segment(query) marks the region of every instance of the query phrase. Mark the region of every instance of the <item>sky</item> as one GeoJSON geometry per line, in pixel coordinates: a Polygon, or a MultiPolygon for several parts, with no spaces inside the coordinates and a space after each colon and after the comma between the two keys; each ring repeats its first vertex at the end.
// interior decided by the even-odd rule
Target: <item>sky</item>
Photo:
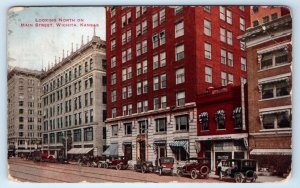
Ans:
{"type": "Polygon", "coordinates": [[[16,67],[14,66],[37,70],[48,67],[48,64],[52,65],[55,61],[55,55],[58,63],[59,57],[62,59],[64,49],[64,55],[66,58],[67,52],[70,54],[72,43],[73,41],[73,49],[76,50],[76,43],[80,48],[82,37],[84,45],[87,41],[87,39],[91,40],[95,30],[95,34],[105,41],[105,7],[73,7],[14,7],[8,10],[7,20],[7,61],[9,66],[16,67]],[[99,24],[94,27],[81,25],[82,24],[99,24]],[[56,24],[68,24],[70,25],[59,26],[56,24]],[[43,26],[38,26],[35,24],[43,24],[43,26]]]}

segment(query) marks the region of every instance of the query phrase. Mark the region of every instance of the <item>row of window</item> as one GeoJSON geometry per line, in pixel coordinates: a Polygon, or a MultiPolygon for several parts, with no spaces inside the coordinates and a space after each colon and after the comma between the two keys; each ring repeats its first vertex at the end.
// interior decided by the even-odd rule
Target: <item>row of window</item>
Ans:
{"type": "MultiPolygon", "coordinates": [[[[36,137],[35,134],[35,132],[28,132],[27,135],[27,137],[33,138],[36,137]]],[[[19,137],[24,137],[24,135],[25,137],[24,132],[19,132],[19,137]]],[[[37,133],[37,137],[41,137],[41,133],[37,133]]],[[[25,144],[25,143],[24,142],[24,144],[25,144]]]]}
{"type": "MultiPolygon", "coordinates": [[[[23,78],[19,78],[19,85],[24,86],[25,84],[25,79],[23,78]]],[[[34,82],[35,83],[33,79],[29,79],[27,80],[28,82],[29,87],[30,86],[34,86],[34,82]]]]}
{"type": "MultiPolygon", "coordinates": [[[[82,72],[82,65],[78,65],[78,66],[72,68],[74,69],[65,71],[64,75],[65,76],[61,75],[56,76],[56,79],[54,79],[43,85],[43,88],[44,94],[62,86],[62,85],[67,83],[71,81],[72,79],[76,79],[77,77],[81,76],[82,72]]],[[[94,61],[92,58],[88,61],[90,62],[86,61],[84,64],[84,68],[86,74],[88,72],[94,69],[94,61]]]]}
{"type": "Polygon", "coordinates": [[[288,53],[286,48],[284,48],[270,52],[265,53],[261,55],[260,65],[260,69],[263,70],[269,69],[274,67],[283,65],[289,63],[288,57],[288,53]]]}
{"type": "MultiPolygon", "coordinates": [[[[133,135],[132,134],[133,125],[132,122],[128,122],[130,123],[124,123],[123,126],[119,127],[118,125],[112,125],[111,128],[111,136],[116,137],[121,131],[124,132],[124,135],[129,136],[133,135]]],[[[176,124],[174,128],[175,128],[176,131],[189,131],[189,116],[187,115],[183,115],[179,116],[175,116],[175,120],[176,124]]],[[[159,118],[154,120],[155,122],[155,132],[160,133],[166,133],[167,131],[167,118],[159,118]]],[[[148,120],[137,121],[138,125],[138,133],[141,134],[147,133],[149,124],[148,121],[148,120]]]]}
{"type": "MultiPolygon", "coordinates": [[[[262,22],[264,24],[268,22],[269,22],[270,18],[269,20],[269,15],[265,16],[264,15],[262,22]]],[[[273,13],[272,15],[271,13],[271,18],[272,20],[276,20],[278,18],[278,14],[277,13],[273,13]]],[[[254,27],[255,27],[259,25],[259,20],[255,20],[252,22],[253,26],[254,27]]]]}
{"type": "MultiPolygon", "coordinates": [[[[28,130],[34,130],[34,125],[33,124],[29,124],[27,127],[28,130]]],[[[24,124],[19,124],[19,129],[22,130],[24,129],[24,124]]],[[[38,125],[37,128],[37,130],[41,130],[42,126],[40,125],[38,125]]]]}
{"type": "MultiPolygon", "coordinates": [[[[155,110],[159,110],[157,109],[161,108],[163,109],[167,107],[167,100],[166,96],[163,96],[159,97],[155,97],[153,100],[153,109],[155,110]]],[[[143,100],[145,101],[138,101],[136,105],[136,111],[137,113],[146,112],[149,110],[148,107],[148,100],[143,100]]],[[[176,92],[176,106],[181,106],[185,104],[185,92],[183,91],[179,91],[181,92],[176,92]]],[[[126,115],[130,115],[133,113],[132,110],[133,105],[131,104],[127,105],[124,105],[122,111],[123,116],[126,115]]],[[[115,118],[117,115],[117,108],[112,108],[111,115],[112,118],[115,118]]],[[[112,96],[112,100],[116,100],[116,92],[114,89],[112,96]]]]}
{"type": "MultiPolygon", "coordinates": [[[[35,103],[33,102],[28,102],[28,107],[30,108],[34,108],[35,107],[35,103]]],[[[19,101],[19,107],[25,106],[24,105],[24,101],[19,101]]],[[[40,104],[39,102],[39,106],[40,108],[40,104]]]]}

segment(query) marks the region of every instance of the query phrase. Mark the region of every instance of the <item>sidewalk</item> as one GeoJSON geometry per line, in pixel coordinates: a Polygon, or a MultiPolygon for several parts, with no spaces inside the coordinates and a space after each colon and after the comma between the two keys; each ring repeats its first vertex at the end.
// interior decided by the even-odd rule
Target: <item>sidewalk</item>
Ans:
{"type": "MultiPolygon", "coordinates": [[[[282,180],[282,184],[284,181],[288,181],[289,180],[285,180],[289,178],[284,178],[276,176],[258,176],[257,181],[256,179],[256,183],[281,183],[282,180]]],[[[214,172],[213,172],[209,174],[209,177],[215,179],[219,179],[219,176],[214,174],[214,172]]],[[[234,183],[234,180],[230,178],[222,178],[224,179],[220,180],[221,181],[231,182],[234,183]]]]}

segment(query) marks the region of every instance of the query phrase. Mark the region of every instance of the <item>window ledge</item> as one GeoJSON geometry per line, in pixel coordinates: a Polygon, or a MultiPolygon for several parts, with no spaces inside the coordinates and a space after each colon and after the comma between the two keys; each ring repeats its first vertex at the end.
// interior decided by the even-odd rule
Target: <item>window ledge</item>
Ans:
{"type": "Polygon", "coordinates": [[[271,132],[286,131],[292,131],[292,128],[276,128],[272,129],[264,129],[258,130],[261,132],[271,132]]]}
{"type": "Polygon", "coordinates": [[[264,99],[260,99],[259,102],[265,101],[274,100],[285,98],[289,98],[292,96],[290,95],[286,95],[284,96],[276,97],[264,99]]]}
{"type": "Polygon", "coordinates": [[[179,133],[188,133],[190,131],[186,130],[177,130],[173,132],[174,134],[179,133]]]}
{"type": "Polygon", "coordinates": [[[223,131],[227,129],[225,129],[215,129],[218,131],[223,131]]]}
{"type": "Polygon", "coordinates": [[[280,65],[276,66],[272,66],[272,67],[258,70],[257,72],[262,72],[274,69],[289,65],[291,65],[291,63],[287,63],[280,65]]]}
{"type": "Polygon", "coordinates": [[[167,131],[163,131],[165,132],[156,132],[152,135],[162,135],[167,134],[167,131]]]}

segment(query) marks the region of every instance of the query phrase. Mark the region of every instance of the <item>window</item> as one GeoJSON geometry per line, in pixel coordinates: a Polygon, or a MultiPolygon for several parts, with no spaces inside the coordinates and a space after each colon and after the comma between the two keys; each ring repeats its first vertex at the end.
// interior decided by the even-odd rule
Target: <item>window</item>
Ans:
{"type": "Polygon", "coordinates": [[[111,128],[112,132],[112,136],[118,136],[118,125],[112,125],[111,128]]]}
{"type": "Polygon", "coordinates": [[[242,41],[240,41],[240,49],[244,51],[245,51],[246,47],[246,43],[242,41]]]}
{"type": "Polygon", "coordinates": [[[209,14],[211,11],[211,7],[209,6],[203,6],[204,11],[208,12],[209,14]]]}
{"type": "Polygon", "coordinates": [[[129,104],[127,110],[128,108],[128,115],[132,115],[132,104],[129,104]]]}
{"type": "Polygon", "coordinates": [[[165,43],[166,39],[165,38],[165,31],[163,31],[165,30],[161,31],[159,35],[160,39],[160,45],[166,44],[165,43]]]}
{"type": "Polygon", "coordinates": [[[126,27],[126,15],[122,15],[122,29],[125,25],[126,27]]]}
{"type": "Polygon", "coordinates": [[[226,32],[224,28],[220,28],[220,39],[222,42],[226,42],[226,32]]]}
{"type": "Polygon", "coordinates": [[[228,52],[228,66],[233,67],[233,54],[230,52],[228,52]]]}
{"type": "Polygon", "coordinates": [[[273,20],[274,20],[278,18],[278,14],[276,13],[275,13],[271,14],[272,21],[273,20]]]}
{"type": "Polygon", "coordinates": [[[139,133],[142,134],[147,133],[148,129],[148,121],[146,120],[142,120],[144,121],[138,121],[139,127],[139,133]]]}
{"type": "Polygon", "coordinates": [[[143,66],[143,73],[147,73],[147,60],[143,60],[142,64],[143,66]]]}
{"type": "Polygon", "coordinates": [[[177,92],[176,95],[176,105],[179,106],[186,104],[185,103],[185,92],[183,91],[179,92],[177,92]]]}
{"type": "Polygon", "coordinates": [[[222,49],[221,50],[221,62],[222,64],[226,64],[226,51],[222,49]]]}
{"type": "MultiPolygon", "coordinates": [[[[74,142],[78,142],[81,141],[81,129],[75,129],[73,132],[74,142]]],[[[51,138],[50,139],[51,141],[51,138]]]]}
{"type": "Polygon", "coordinates": [[[130,24],[132,21],[131,15],[131,11],[126,13],[128,14],[126,15],[127,19],[127,24],[130,24]]]}
{"type": "Polygon", "coordinates": [[[145,14],[147,11],[147,7],[146,6],[142,6],[142,14],[145,14]]]}
{"type": "Polygon", "coordinates": [[[159,77],[157,76],[156,75],[153,79],[153,89],[154,91],[159,89],[159,77]]]}
{"type": "Polygon", "coordinates": [[[176,15],[182,12],[183,10],[183,6],[176,6],[175,11],[175,15],[176,15]]]}
{"type": "Polygon", "coordinates": [[[229,72],[228,77],[228,83],[232,83],[233,85],[234,81],[234,77],[233,74],[230,74],[229,72]]]}
{"type": "Polygon", "coordinates": [[[227,43],[230,45],[232,45],[233,41],[232,43],[232,32],[231,31],[227,31],[227,43]]]}
{"type": "Polygon", "coordinates": [[[116,90],[113,90],[111,94],[111,101],[114,102],[116,101],[116,96],[117,98],[116,94],[116,90]]]}
{"type": "Polygon", "coordinates": [[[111,34],[115,33],[116,29],[116,25],[114,21],[111,25],[111,34]]]}
{"type": "Polygon", "coordinates": [[[288,110],[284,111],[283,109],[282,111],[271,113],[273,112],[269,112],[267,113],[262,115],[262,123],[263,129],[274,129],[287,128],[291,128],[290,113],[290,111],[288,110]]]}
{"type": "Polygon", "coordinates": [[[141,82],[137,82],[137,95],[141,95],[142,93],[142,83],[141,82]]]}
{"type": "Polygon", "coordinates": [[[131,135],[132,133],[132,123],[124,123],[125,136],[126,135],[131,135]]]}
{"type": "Polygon", "coordinates": [[[127,96],[129,99],[132,95],[132,86],[130,84],[127,88],[128,93],[127,96]]]}
{"type": "Polygon", "coordinates": [[[143,54],[147,52],[147,40],[143,40],[142,45],[142,52],[143,54]]]}
{"type": "Polygon", "coordinates": [[[116,83],[116,73],[113,73],[111,77],[111,85],[117,84],[116,83]]]}
{"type": "Polygon", "coordinates": [[[199,117],[199,120],[201,125],[201,129],[202,131],[206,131],[210,129],[209,128],[208,113],[206,112],[202,112],[199,117]]]}
{"type": "Polygon", "coordinates": [[[132,77],[132,69],[133,68],[129,67],[127,69],[127,79],[131,79],[132,77]]]}
{"type": "Polygon", "coordinates": [[[254,20],[256,21],[253,21],[253,27],[255,27],[259,25],[259,21],[258,20],[254,20]]]}
{"type": "Polygon", "coordinates": [[[142,70],[141,63],[137,63],[137,65],[136,69],[137,73],[136,72],[137,76],[141,74],[142,74],[142,70]]]}
{"type": "Polygon", "coordinates": [[[111,68],[115,67],[116,65],[116,57],[114,55],[111,59],[111,68]]]}
{"type": "Polygon", "coordinates": [[[84,131],[84,141],[93,141],[93,128],[91,127],[89,128],[85,128],[84,131]]]}
{"type": "Polygon", "coordinates": [[[126,116],[127,114],[127,106],[125,104],[123,107],[123,116],[126,116]]]}
{"type": "Polygon", "coordinates": [[[164,67],[166,64],[166,52],[161,52],[160,55],[160,67],[164,67]]]}
{"type": "Polygon", "coordinates": [[[136,10],[136,18],[139,18],[141,15],[141,7],[138,7],[137,5],[136,10]]]}
{"type": "Polygon", "coordinates": [[[116,108],[112,108],[112,118],[115,118],[116,116],[116,108]]]}
{"type": "Polygon", "coordinates": [[[245,11],[245,6],[239,6],[239,8],[241,11],[245,11]]]}
{"type": "Polygon", "coordinates": [[[136,56],[140,56],[141,54],[141,43],[137,43],[136,46],[136,56]]]}
{"type": "Polygon", "coordinates": [[[158,132],[162,133],[167,132],[167,119],[165,118],[158,118],[160,119],[155,119],[156,132],[158,132]]]}
{"type": "Polygon", "coordinates": [[[225,129],[225,114],[224,110],[220,109],[222,110],[218,110],[215,114],[215,119],[217,123],[217,129],[221,130],[225,129]]]}
{"type": "Polygon", "coordinates": [[[212,68],[207,66],[205,66],[205,82],[212,83],[212,68]]]}
{"type": "Polygon", "coordinates": [[[138,102],[137,105],[137,113],[141,113],[142,111],[142,102],[138,102]]]}
{"type": "Polygon", "coordinates": [[[158,55],[154,55],[153,58],[153,69],[157,69],[159,66],[158,55]]]}
{"type": "Polygon", "coordinates": [[[147,31],[147,20],[144,20],[142,23],[142,34],[146,33],[147,31]]]}
{"type": "Polygon", "coordinates": [[[276,98],[277,97],[286,96],[290,95],[290,91],[288,83],[285,79],[284,81],[275,82],[263,84],[261,85],[262,99],[276,98]]]}
{"type": "Polygon", "coordinates": [[[148,82],[149,81],[145,80],[143,82],[143,93],[147,93],[148,91],[148,82]]]}
{"type": "Polygon", "coordinates": [[[247,70],[246,59],[247,58],[241,57],[241,69],[242,71],[246,71],[247,70]]]}
{"type": "Polygon", "coordinates": [[[148,101],[146,100],[144,101],[143,102],[143,111],[146,112],[148,111],[148,101]]]}
{"type": "Polygon", "coordinates": [[[158,34],[154,34],[152,38],[153,43],[151,44],[153,44],[153,48],[154,48],[158,47],[158,43],[159,39],[158,38],[158,34]]]}
{"type": "Polygon", "coordinates": [[[127,69],[125,68],[123,69],[122,70],[122,81],[125,81],[127,78],[127,69]]]}
{"type": "Polygon", "coordinates": [[[127,95],[127,87],[123,87],[122,90],[122,99],[126,99],[127,95]]]}
{"type": "Polygon", "coordinates": [[[161,89],[166,88],[167,84],[166,78],[166,74],[162,74],[160,77],[161,87],[161,89]]]}
{"type": "Polygon", "coordinates": [[[204,20],[204,34],[208,36],[211,36],[211,22],[205,19],[204,20]]]}
{"type": "Polygon", "coordinates": [[[224,6],[220,6],[220,19],[225,21],[225,7],[224,6]]]}
{"type": "Polygon", "coordinates": [[[263,16],[263,23],[265,23],[269,22],[269,16],[265,16],[264,18],[263,16]]]}
{"type": "Polygon", "coordinates": [[[153,15],[152,16],[152,24],[153,28],[157,27],[158,25],[158,14],[157,13],[153,15]]]}
{"type": "Polygon", "coordinates": [[[205,54],[204,52],[205,58],[210,59],[211,59],[211,44],[206,43],[204,44],[205,46],[205,54]]]}
{"type": "Polygon", "coordinates": [[[240,29],[241,31],[245,31],[245,19],[244,18],[240,18],[240,29]]]}
{"type": "Polygon", "coordinates": [[[153,101],[154,106],[154,110],[158,110],[159,108],[159,98],[157,97],[155,97],[153,101]]]}
{"type": "Polygon", "coordinates": [[[182,44],[177,46],[176,45],[175,52],[175,61],[178,61],[184,58],[184,45],[182,44]]]}
{"type": "Polygon", "coordinates": [[[131,30],[128,30],[127,33],[127,42],[130,42],[132,37],[131,36],[131,30]]]}
{"type": "Polygon", "coordinates": [[[242,114],[241,107],[237,107],[233,110],[233,114],[232,118],[234,119],[235,125],[235,129],[241,129],[242,127],[242,114]]]}
{"type": "Polygon", "coordinates": [[[161,25],[164,21],[165,22],[166,19],[165,14],[165,9],[160,10],[160,14],[159,12],[160,18],[160,23],[161,25]]]}
{"type": "Polygon", "coordinates": [[[167,105],[166,96],[162,96],[161,99],[161,108],[164,109],[168,106],[167,105]]]}
{"type": "Polygon", "coordinates": [[[125,63],[126,61],[126,50],[122,51],[122,63],[125,63]]]}
{"type": "Polygon", "coordinates": [[[180,84],[185,82],[185,77],[184,68],[179,68],[181,69],[177,69],[176,72],[176,84],[180,84]]]}
{"type": "Polygon", "coordinates": [[[280,49],[275,51],[266,53],[262,55],[261,64],[261,69],[267,69],[273,67],[280,66],[280,65],[288,63],[288,55],[285,49],[280,49]]]}
{"type": "MultiPolygon", "coordinates": [[[[114,50],[116,46],[116,40],[114,38],[111,42],[111,50],[114,50]]],[[[81,72],[82,71],[79,71],[79,75],[81,72]]],[[[81,70],[80,68],[79,70],[81,70]]]]}
{"type": "Polygon", "coordinates": [[[226,86],[227,84],[227,74],[225,72],[221,72],[221,82],[222,86],[226,86]]]}
{"type": "Polygon", "coordinates": [[[227,22],[228,24],[232,24],[232,12],[229,10],[226,11],[227,18],[227,22]]]}
{"type": "Polygon", "coordinates": [[[137,24],[136,27],[136,35],[137,37],[141,35],[141,24],[137,24]]]}
{"type": "Polygon", "coordinates": [[[189,129],[189,122],[188,124],[189,119],[188,115],[183,115],[179,116],[175,116],[176,124],[176,131],[188,131],[189,129]]]}
{"type": "Polygon", "coordinates": [[[175,24],[175,38],[179,37],[184,35],[184,21],[183,20],[175,24]]]}

